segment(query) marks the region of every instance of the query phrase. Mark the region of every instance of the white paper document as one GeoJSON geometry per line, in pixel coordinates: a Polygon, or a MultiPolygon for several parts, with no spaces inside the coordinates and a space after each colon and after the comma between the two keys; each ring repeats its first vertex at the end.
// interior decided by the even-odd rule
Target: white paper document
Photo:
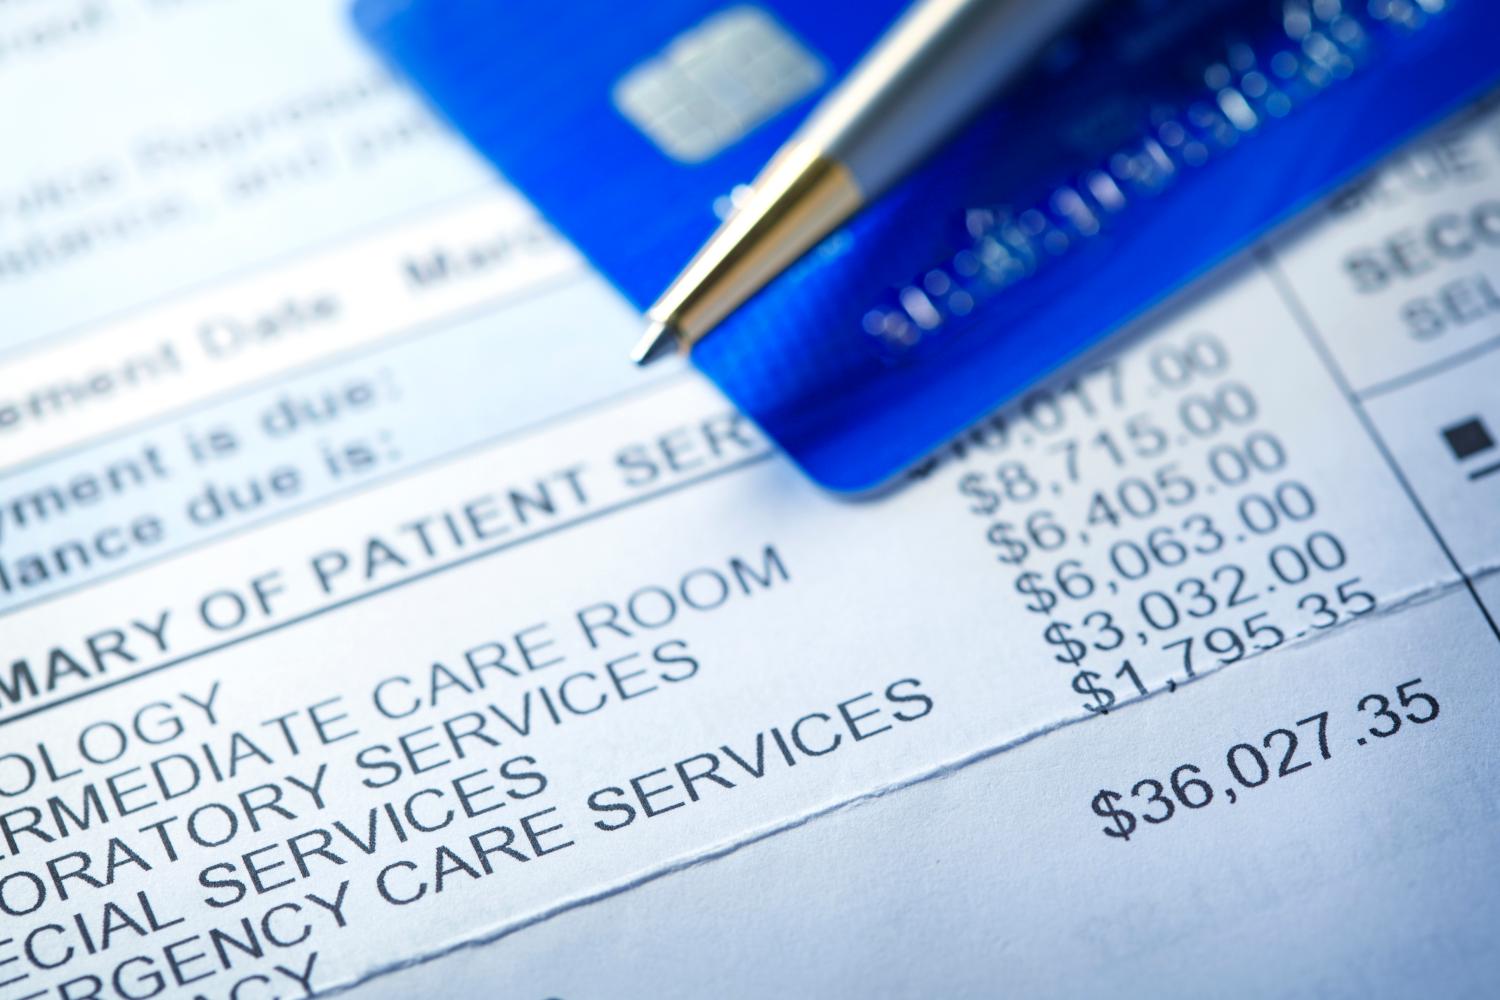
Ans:
{"type": "Polygon", "coordinates": [[[0,554],[0,1000],[468,996],[1494,995],[1500,971],[1500,240],[1500,113],[1477,108],[966,435],[886,496],[855,503],[821,493],[687,366],[637,371],[624,359],[640,318],[578,255],[361,50],[332,0],[22,0],[0,14],[0,554]]]}

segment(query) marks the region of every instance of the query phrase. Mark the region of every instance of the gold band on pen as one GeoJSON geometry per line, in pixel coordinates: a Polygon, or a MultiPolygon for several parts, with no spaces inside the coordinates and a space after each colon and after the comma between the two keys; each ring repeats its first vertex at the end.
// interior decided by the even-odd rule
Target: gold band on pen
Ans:
{"type": "Polygon", "coordinates": [[[795,143],[782,150],[755,179],[752,196],[726,220],[646,315],[652,324],[633,357],[640,364],[673,347],[685,351],[796,260],[844,222],[863,204],[864,195],[849,168],[807,144],[795,143]]]}

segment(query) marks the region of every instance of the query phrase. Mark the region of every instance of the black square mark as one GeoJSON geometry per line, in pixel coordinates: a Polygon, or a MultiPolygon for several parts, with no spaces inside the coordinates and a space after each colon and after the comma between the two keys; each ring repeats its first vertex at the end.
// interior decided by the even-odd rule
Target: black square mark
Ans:
{"type": "Polygon", "coordinates": [[[1475,417],[1442,429],[1442,434],[1446,441],[1456,460],[1463,460],[1494,447],[1495,442],[1482,420],[1475,417]]]}

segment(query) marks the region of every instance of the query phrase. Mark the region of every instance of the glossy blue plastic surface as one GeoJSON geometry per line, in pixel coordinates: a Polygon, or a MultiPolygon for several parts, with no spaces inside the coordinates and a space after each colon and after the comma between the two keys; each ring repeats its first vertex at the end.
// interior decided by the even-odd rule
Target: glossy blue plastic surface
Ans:
{"type": "MultiPolygon", "coordinates": [[[[1500,4],[1490,0],[1378,0],[1340,5],[1262,0],[1136,0],[1111,4],[1054,49],[1028,80],[981,114],[926,165],[787,272],[694,349],[693,360],[816,480],[834,490],[857,492],[877,487],[953,435],[1415,134],[1494,86],[1500,76],[1500,4]]],[[[364,0],[355,8],[366,34],[638,305],[647,305],[713,228],[712,199],[749,178],[816,99],[814,95],[706,164],[671,162],[625,122],[609,103],[609,88],[627,69],[723,4],[655,2],[620,18],[616,4],[576,3],[555,12],[468,0],[364,0]]],[[[770,8],[826,60],[835,79],[892,17],[891,2],[849,5],[820,0],[770,8]]]]}
{"type": "MultiPolygon", "coordinates": [[[[489,159],[634,303],[647,306],[719,224],[713,200],[753,177],[811,108],[904,7],[904,0],[865,0],[847,5],[824,0],[759,4],[824,62],[826,84],[712,159],[691,165],[670,159],[620,114],[611,101],[612,88],[629,70],[663,50],[676,36],[713,14],[741,4],[731,0],[657,0],[629,5],[612,0],[577,0],[548,4],[486,0],[357,0],[352,13],[361,32],[489,159]]],[[[629,350],[628,344],[601,344],[601,350],[629,350]]]]}

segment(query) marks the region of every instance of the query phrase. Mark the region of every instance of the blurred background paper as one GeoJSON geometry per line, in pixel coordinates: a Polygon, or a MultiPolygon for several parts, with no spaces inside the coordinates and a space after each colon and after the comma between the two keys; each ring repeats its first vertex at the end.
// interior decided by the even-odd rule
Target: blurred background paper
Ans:
{"type": "Polygon", "coordinates": [[[641,372],[624,359],[639,313],[577,250],[366,53],[343,4],[259,0],[0,2],[0,550],[0,999],[268,996],[1139,995],[1486,995],[1496,975],[1496,786],[1500,584],[1500,311],[1500,127],[1492,107],[1476,105],[1098,354],[1030,388],[877,502],[843,503],[812,484],[700,374],[680,364],[641,372]]]}

